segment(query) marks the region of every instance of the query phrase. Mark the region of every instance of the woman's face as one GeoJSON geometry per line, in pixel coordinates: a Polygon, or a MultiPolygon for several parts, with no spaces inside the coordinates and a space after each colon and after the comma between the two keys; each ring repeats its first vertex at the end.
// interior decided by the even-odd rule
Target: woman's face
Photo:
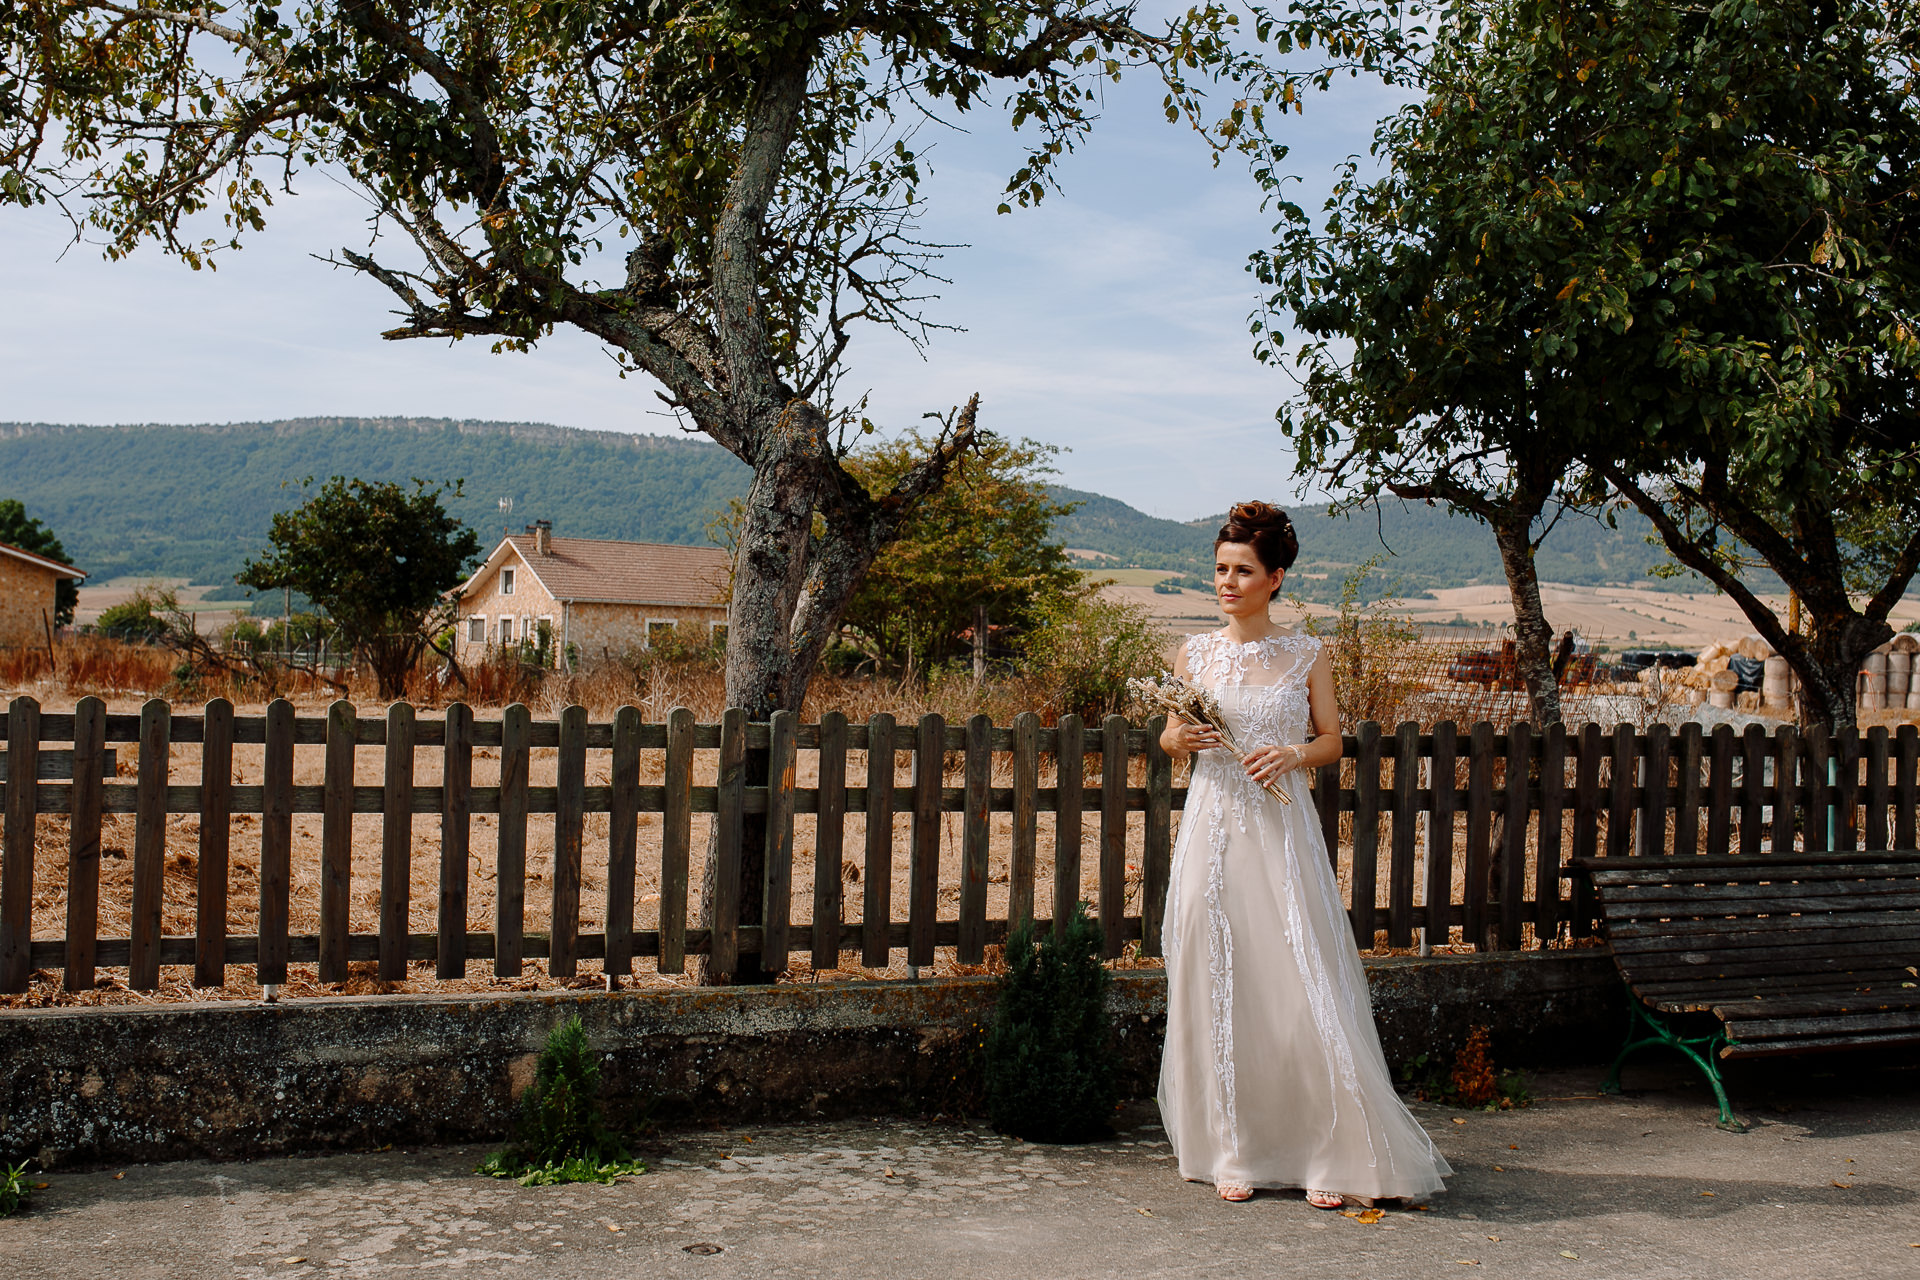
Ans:
{"type": "Polygon", "coordinates": [[[1221,610],[1231,617],[1264,617],[1273,594],[1278,591],[1284,576],[1284,570],[1269,571],[1263,566],[1251,544],[1223,543],[1216,550],[1215,587],[1221,610]]]}

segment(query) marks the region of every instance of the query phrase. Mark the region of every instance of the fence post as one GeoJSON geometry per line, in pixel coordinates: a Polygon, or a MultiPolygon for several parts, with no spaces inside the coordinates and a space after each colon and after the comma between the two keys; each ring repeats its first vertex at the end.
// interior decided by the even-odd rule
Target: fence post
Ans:
{"type": "Polygon", "coordinates": [[[1616,726],[1612,741],[1612,771],[1606,847],[1606,857],[1629,856],[1635,852],[1635,794],[1637,778],[1637,741],[1633,726],[1621,722],[1616,726]]]}
{"type": "Polygon", "coordinates": [[[1406,720],[1396,730],[1395,759],[1389,864],[1389,944],[1404,949],[1412,944],[1413,916],[1416,873],[1416,850],[1418,787],[1420,768],[1418,723],[1406,720]]]}
{"type": "Polygon", "coordinates": [[[1522,942],[1524,886],[1530,806],[1529,786],[1533,751],[1532,725],[1522,720],[1509,727],[1506,778],[1506,804],[1502,846],[1498,853],[1499,943],[1501,949],[1518,949],[1522,942]]]}
{"type": "Polygon", "coordinates": [[[885,968],[890,962],[890,940],[895,771],[895,723],[893,715],[881,713],[869,718],[867,737],[867,794],[866,798],[864,880],[862,916],[862,966],[869,968],[885,968]]]}
{"type": "Polygon", "coordinates": [[[1639,835],[1635,852],[1642,856],[1659,856],[1666,851],[1666,812],[1668,808],[1671,728],[1665,722],[1657,722],[1649,726],[1646,736],[1646,752],[1642,775],[1642,799],[1640,807],[1639,835]]]}
{"type": "Polygon", "coordinates": [[[259,934],[256,958],[256,980],[267,994],[286,982],[289,957],[290,866],[295,720],[295,709],[290,701],[281,697],[268,704],[265,719],[259,893],[259,934]]]}
{"type": "Polygon", "coordinates": [[[1013,721],[1011,854],[1009,869],[1009,932],[1033,920],[1037,858],[1038,716],[1030,711],[1017,714],[1013,721]]]}
{"type": "MultiPolygon", "coordinates": [[[[231,772],[234,707],[229,700],[218,698],[206,702],[203,714],[199,848],[196,893],[196,958],[195,987],[224,987],[229,885],[230,822],[232,789],[231,772]]],[[[98,767],[89,770],[98,778],[98,767]]],[[[76,767],[76,788],[80,776],[76,767]]]]}
{"type": "Polygon", "coordinates": [[[965,780],[959,907],[959,923],[956,958],[960,964],[976,965],[984,962],[987,884],[989,872],[991,753],[991,718],[977,713],[966,723],[965,780]]]}
{"type": "Polygon", "coordinates": [[[605,952],[602,972],[613,977],[632,973],[633,928],[638,831],[641,712],[630,705],[617,709],[612,722],[612,747],[609,780],[608,859],[605,908],[605,952]]]}
{"type": "Polygon", "coordinates": [[[691,789],[695,742],[694,714],[686,707],[675,707],[669,712],[664,777],[661,890],[659,912],[661,942],[660,973],[683,973],[688,912],[691,829],[691,789]]]}
{"type": "Polygon", "coordinates": [[[914,969],[933,964],[935,957],[944,766],[945,723],[942,716],[930,713],[920,718],[915,753],[914,812],[910,848],[908,965],[914,969]]]}
{"type": "Polygon", "coordinates": [[[823,713],[819,723],[815,841],[814,901],[812,915],[812,969],[837,970],[844,915],[843,869],[848,727],[846,716],[838,710],[823,713]]]}
{"type": "Polygon", "coordinates": [[[1709,774],[1707,810],[1708,814],[1706,853],[1710,856],[1726,856],[1731,848],[1731,820],[1734,804],[1732,781],[1733,753],[1736,739],[1731,726],[1723,724],[1715,727],[1711,741],[1708,770],[1709,774]]]}
{"type": "Polygon", "coordinates": [[[322,983],[340,983],[348,979],[348,951],[356,718],[354,705],[342,698],[329,706],[326,724],[319,918],[320,933],[318,975],[322,983]]]}
{"type": "MultiPolygon", "coordinates": [[[[1575,786],[1574,855],[1581,858],[1592,858],[1598,850],[1598,826],[1600,803],[1600,762],[1603,752],[1603,732],[1597,724],[1590,723],[1582,728],[1579,742],[1575,786]]],[[[1591,880],[1582,874],[1573,881],[1571,933],[1576,939],[1592,936],[1596,908],[1595,896],[1591,880]]]]}
{"type": "Polygon", "coordinates": [[[1357,946],[1363,950],[1373,950],[1375,932],[1374,923],[1377,893],[1381,743],[1380,725],[1368,719],[1357,726],[1356,793],[1352,838],[1350,926],[1357,946]]]}
{"type": "Polygon", "coordinates": [[[1084,805],[1084,729],[1080,715],[1070,713],[1059,718],[1056,729],[1055,878],[1053,900],[1053,929],[1056,935],[1063,933],[1080,898],[1080,862],[1084,805]]]}
{"type": "Polygon", "coordinates": [[[1758,724],[1748,724],[1741,737],[1742,767],[1742,803],[1739,847],[1742,855],[1759,856],[1762,851],[1767,742],[1765,732],[1758,724]]]}
{"type": "Polygon", "coordinates": [[[95,986],[99,880],[104,782],[106,704],[96,696],[81,699],[75,708],[73,797],[71,822],[66,931],[65,985],[68,991],[90,990],[95,986]]]}
{"type": "Polygon", "coordinates": [[[770,975],[787,970],[790,950],[791,898],[797,756],[795,717],[792,711],[781,710],[774,712],[769,725],[768,798],[764,856],[761,875],[762,921],[761,970],[770,975]]]}
{"type": "Polygon", "coordinates": [[[1920,729],[1910,723],[1899,726],[1897,733],[1897,774],[1894,786],[1895,804],[1894,847],[1910,851],[1916,847],[1916,826],[1920,824],[1916,809],[1920,807],[1920,748],[1920,729]]]}
{"type": "Polygon", "coordinates": [[[1835,838],[1835,848],[1839,851],[1856,851],[1859,846],[1859,771],[1862,745],[1857,727],[1851,726],[1842,729],[1833,745],[1835,784],[1832,791],[1835,814],[1832,824],[1835,838]]]}
{"type": "Polygon", "coordinates": [[[1703,753],[1703,735],[1699,722],[1689,721],[1680,727],[1679,786],[1675,818],[1674,854],[1678,856],[1692,855],[1698,852],[1701,787],[1700,771],[1703,753]]]}
{"type": "Polygon", "coordinates": [[[728,708],[723,712],[715,825],[713,917],[711,921],[708,968],[715,977],[730,978],[738,966],[739,883],[743,836],[746,745],[746,722],[744,708],[728,708]]]}
{"type": "Polygon", "coordinates": [[[472,790],[473,712],[465,703],[450,703],[445,713],[443,747],[440,874],[436,921],[437,937],[436,977],[443,979],[465,978],[467,969],[466,938],[468,925],[472,790]]]}
{"type": "Polygon", "coordinates": [[[1423,935],[1427,946],[1450,943],[1453,894],[1452,889],[1452,871],[1457,803],[1457,725],[1448,719],[1435,724],[1432,736],[1433,743],[1429,775],[1431,801],[1428,826],[1425,906],[1427,923],[1423,935]]]}
{"type": "Polygon", "coordinates": [[[378,948],[378,974],[383,981],[403,981],[407,975],[411,891],[412,809],[414,775],[415,708],[403,700],[390,705],[387,717],[382,802],[381,879],[378,948]]]}
{"type": "Polygon", "coordinates": [[[582,860],[587,714],[584,706],[570,705],[563,709],[559,721],[555,826],[549,933],[550,941],[548,972],[553,977],[573,977],[577,973],[580,894],[582,860]]]}
{"type": "Polygon", "coordinates": [[[159,987],[160,945],[163,900],[168,770],[170,756],[171,708],[163,699],[150,699],[141,708],[129,962],[129,986],[136,990],[155,990],[159,987]]]}
{"type": "Polygon", "coordinates": [[[3,861],[0,865],[0,992],[14,994],[27,992],[31,974],[31,949],[40,710],[36,700],[24,695],[13,699],[9,707],[6,800],[3,861]]]}
{"type": "Polygon", "coordinates": [[[1491,868],[1491,831],[1493,806],[1492,769],[1494,758],[1494,730],[1488,721],[1478,721],[1471,730],[1467,823],[1463,896],[1463,940],[1477,951],[1487,950],[1487,914],[1491,868]]]}
{"type": "Polygon", "coordinates": [[[1556,722],[1547,728],[1540,754],[1539,776],[1541,800],[1536,831],[1535,889],[1535,941],[1542,946],[1558,937],[1558,925],[1561,917],[1560,874],[1562,863],[1566,778],[1567,731],[1563,722],[1556,722]]]}
{"type": "Polygon", "coordinates": [[[522,704],[514,703],[503,712],[495,880],[495,977],[519,976],[524,964],[524,915],[525,865],[531,725],[530,711],[522,704]]]}
{"type": "Polygon", "coordinates": [[[1161,957],[1163,949],[1163,922],[1170,875],[1171,837],[1172,763],[1160,740],[1167,720],[1160,715],[1147,722],[1147,762],[1142,877],[1142,956],[1161,957]]]}
{"type": "Polygon", "coordinates": [[[1888,791],[1889,735],[1885,726],[1876,725],[1869,730],[1866,746],[1867,771],[1868,769],[1865,832],[1866,848],[1877,851],[1888,849],[1888,791]]]}
{"type": "Polygon", "coordinates": [[[1116,714],[1107,716],[1102,725],[1100,854],[1099,869],[1099,913],[1106,959],[1121,955],[1125,942],[1126,796],[1129,768],[1126,719],[1116,714]]]}
{"type": "Polygon", "coordinates": [[[1797,771],[1799,752],[1799,737],[1793,725],[1783,724],[1776,731],[1774,744],[1775,764],[1775,777],[1771,852],[1776,855],[1791,855],[1794,851],[1795,814],[1799,804],[1797,771]]]}

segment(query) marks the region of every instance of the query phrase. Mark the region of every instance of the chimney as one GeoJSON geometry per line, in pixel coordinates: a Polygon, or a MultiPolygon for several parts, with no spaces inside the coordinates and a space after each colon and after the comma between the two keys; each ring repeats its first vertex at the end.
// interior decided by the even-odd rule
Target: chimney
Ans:
{"type": "Polygon", "coordinates": [[[537,520],[532,527],[535,545],[535,550],[538,555],[551,556],[551,540],[552,522],[548,520],[537,520]]]}

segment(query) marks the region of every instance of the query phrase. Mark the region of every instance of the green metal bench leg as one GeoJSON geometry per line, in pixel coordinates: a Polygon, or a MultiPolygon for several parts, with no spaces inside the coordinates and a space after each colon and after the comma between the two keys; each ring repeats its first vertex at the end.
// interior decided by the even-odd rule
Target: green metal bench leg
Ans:
{"type": "Polygon", "coordinates": [[[1684,1037],[1675,1033],[1663,1017],[1647,1009],[1644,1003],[1630,998],[1629,1023],[1626,1042],[1615,1058],[1601,1088],[1602,1093],[1617,1094],[1620,1090],[1620,1074],[1626,1057],[1644,1048],[1664,1046],[1675,1049],[1700,1068],[1714,1092],[1719,1108],[1718,1126],[1731,1132],[1747,1132],[1747,1126],[1735,1118],[1714,1058],[1717,1049],[1728,1043],[1724,1028],[1716,1029],[1710,1036],[1684,1037]]]}

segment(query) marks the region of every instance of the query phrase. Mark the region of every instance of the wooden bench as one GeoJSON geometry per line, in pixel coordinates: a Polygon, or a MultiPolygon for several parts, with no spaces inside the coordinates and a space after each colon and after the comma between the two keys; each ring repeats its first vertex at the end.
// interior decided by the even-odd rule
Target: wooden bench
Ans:
{"type": "Polygon", "coordinates": [[[1920,851],[1869,852],[1708,857],[1696,856],[1578,858],[1571,862],[1598,890],[1606,936],[1630,993],[1629,1032],[1602,1089],[1616,1093],[1623,1060],[1642,1048],[1667,1045],[1703,1069],[1719,1102],[1721,1127],[1737,1130],[1716,1060],[1920,1043],[1920,851]],[[1705,1034],[1706,1015],[1719,1024],[1705,1034]]]}

